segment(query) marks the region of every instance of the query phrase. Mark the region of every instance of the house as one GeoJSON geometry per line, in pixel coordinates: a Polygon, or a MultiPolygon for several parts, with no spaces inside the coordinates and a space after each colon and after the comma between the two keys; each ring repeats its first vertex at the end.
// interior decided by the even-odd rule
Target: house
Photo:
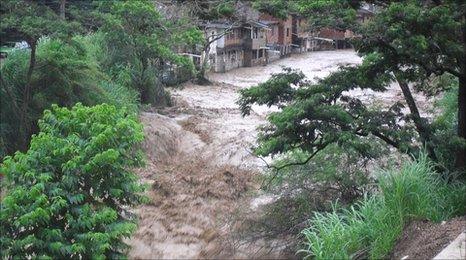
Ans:
{"type": "Polygon", "coordinates": [[[268,26],[269,29],[266,32],[266,55],[267,63],[280,59],[281,55],[280,47],[278,39],[279,23],[279,21],[264,20],[260,20],[260,22],[268,26]]]}
{"type": "MultiPolygon", "coordinates": [[[[374,5],[368,4],[364,4],[362,7],[357,10],[357,22],[361,25],[363,25],[367,23],[371,20],[375,13],[376,9],[374,5]]],[[[348,40],[355,38],[361,37],[361,35],[359,35],[348,29],[345,33],[345,38],[348,40]]]]}
{"type": "Polygon", "coordinates": [[[208,59],[208,64],[211,69],[216,72],[223,72],[243,66],[244,53],[242,41],[244,30],[242,26],[226,22],[217,22],[215,23],[209,23],[204,25],[207,40],[215,40],[210,44],[209,53],[205,55],[208,59]]]}
{"type": "Polygon", "coordinates": [[[266,33],[269,28],[266,24],[259,21],[249,21],[243,25],[245,32],[243,35],[244,61],[244,66],[247,67],[261,65],[265,65],[268,61],[266,57],[267,56],[266,37],[266,33]]]}
{"type": "Polygon", "coordinates": [[[277,35],[275,37],[275,29],[273,29],[274,36],[271,31],[268,35],[270,39],[268,39],[267,45],[270,49],[274,50],[279,51],[281,56],[285,56],[291,54],[292,40],[292,16],[290,15],[285,19],[280,19],[272,16],[268,14],[262,13],[260,16],[260,21],[265,24],[273,24],[277,23],[279,24],[275,27],[277,31],[277,35]]]}
{"type": "Polygon", "coordinates": [[[292,52],[299,53],[303,52],[308,51],[311,49],[311,40],[312,36],[309,30],[309,26],[306,18],[297,15],[293,15],[292,18],[292,52]]]}
{"type": "MultiPolygon", "coordinates": [[[[322,28],[316,31],[308,32],[308,38],[303,43],[308,51],[324,50],[341,49],[351,48],[350,40],[356,37],[361,37],[350,30],[340,30],[332,28],[322,28]]],[[[365,24],[373,17],[375,12],[377,11],[374,5],[370,4],[365,4],[357,10],[357,20],[359,24],[365,24]]]]}

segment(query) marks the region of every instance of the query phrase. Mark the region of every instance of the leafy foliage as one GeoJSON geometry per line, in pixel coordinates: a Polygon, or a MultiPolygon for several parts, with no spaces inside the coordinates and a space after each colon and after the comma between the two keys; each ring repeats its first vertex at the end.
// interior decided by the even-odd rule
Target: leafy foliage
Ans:
{"type": "Polygon", "coordinates": [[[399,172],[394,169],[380,174],[378,186],[379,193],[368,195],[362,200],[349,208],[340,210],[336,209],[329,213],[316,213],[310,222],[311,226],[303,231],[306,243],[307,249],[301,251],[306,257],[320,259],[348,259],[354,257],[368,257],[372,259],[378,259],[386,257],[402,231],[405,224],[412,219],[428,219],[434,221],[440,221],[466,212],[466,195],[465,185],[460,183],[449,183],[439,178],[437,174],[432,170],[432,164],[428,161],[426,156],[421,156],[417,161],[406,163],[399,172]]]}
{"type": "Polygon", "coordinates": [[[289,14],[297,14],[303,17],[307,18],[309,26],[311,30],[317,30],[323,27],[330,27],[340,29],[342,30],[355,27],[356,23],[357,14],[355,9],[361,5],[358,1],[346,0],[320,0],[316,1],[302,0],[287,1],[285,0],[253,0],[253,7],[263,12],[265,12],[285,20],[289,14]]]}
{"type": "Polygon", "coordinates": [[[259,10],[259,11],[267,13],[281,19],[286,19],[286,18],[290,12],[296,11],[297,7],[297,2],[295,1],[272,0],[271,0],[257,0],[253,1],[253,7],[259,10]]]}
{"type": "Polygon", "coordinates": [[[11,52],[0,69],[2,76],[0,83],[2,92],[1,99],[1,137],[3,141],[1,156],[13,152],[21,148],[23,142],[29,142],[29,136],[37,130],[36,123],[43,110],[50,108],[51,104],[57,104],[61,106],[71,106],[78,102],[88,105],[93,105],[106,102],[121,107],[125,106],[135,113],[137,108],[137,93],[132,93],[130,86],[116,80],[112,81],[106,74],[102,73],[98,62],[94,53],[101,49],[93,43],[94,36],[74,37],[68,44],[60,40],[43,38],[38,44],[37,53],[37,67],[32,75],[30,84],[32,88],[30,103],[24,104],[23,94],[26,84],[26,76],[28,69],[29,50],[16,50],[11,52]],[[33,126],[30,132],[17,120],[23,116],[27,116],[27,123],[33,126]],[[23,109],[23,105],[27,106],[27,115],[23,109]]]}
{"type": "Polygon", "coordinates": [[[171,63],[180,66],[187,66],[192,69],[194,69],[191,61],[186,57],[176,54],[173,50],[171,46],[185,39],[187,44],[193,44],[200,40],[202,35],[197,29],[191,28],[184,30],[180,34],[172,33],[167,22],[161,16],[150,1],[118,1],[110,4],[109,9],[105,15],[105,21],[101,29],[105,38],[104,43],[109,54],[106,58],[103,63],[106,68],[124,68],[130,72],[131,76],[131,85],[140,92],[141,103],[157,105],[166,105],[169,101],[160,80],[164,63],[171,63]]]}
{"type": "Polygon", "coordinates": [[[1,44],[5,41],[27,41],[30,45],[36,43],[42,36],[57,36],[62,37],[76,29],[77,24],[73,23],[67,23],[60,19],[57,13],[47,5],[40,2],[41,1],[8,0],[4,0],[0,8],[1,15],[0,28],[1,44]]]}
{"type": "Polygon", "coordinates": [[[459,147],[466,146],[466,142],[456,135],[456,130],[458,126],[458,119],[456,113],[458,109],[458,95],[457,84],[453,84],[453,86],[447,91],[442,94],[444,94],[442,98],[436,102],[435,107],[440,111],[439,115],[435,117],[432,123],[433,134],[433,139],[437,145],[436,148],[436,153],[438,158],[438,162],[445,170],[454,169],[455,159],[451,154],[451,151],[455,151],[459,147]]]}
{"type": "MultiPolygon", "coordinates": [[[[332,210],[332,202],[337,201],[343,205],[349,205],[362,197],[364,191],[373,181],[366,165],[371,163],[370,159],[362,156],[352,149],[341,148],[336,145],[329,145],[306,164],[294,165],[276,171],[276,169],[291,162],[302,162],[310,155],[299,150],[289,152],[275,159],[269,170],[265,174],[263,180],[263,187],[267,192],[276,196],[276,200],[263,208],[264,213],[250,228],[270,238],[275,238],[279,236],[294,235],[299,233],[307,223],[308,219],[312,217],[315,211],[319,212],[332,210]]],[[[293,247],[299,247],[295,239],[289,242],[293,247]]],[[[380,144],[374,143],[374,153],[377,148],[380,144]]],[[[384,151],[377,151],[378,155],[382,155],[384,151]]]]}
{"type": "Polygon", "coordinates": [[[359,99],[350,96],[345,93],[356,88],[369,88],[375,91],[383,91],[390,77],[379,76],[374,80],[370,80],[364,77],[365,74],[376,73],[370,65],[373,60],[368,56],[359,68],[346,67],[326,78],[315,83],[305,80],[300,72],[287,69],[282,73],[275,74],[265,83],[241,91],[241,97],[238,102],[244,114],[249,114],[252,104],[257,104],[270,106],[275,105],[283,109],[268,116],[268,124],[262,127],[256,152],[261,155],[277,154],[299,149],[309,153],[311,158],[330,144],[336,144],[341,147],[350,147],[363,155],[370,157],[371,149],[371,141],[379,139],[401,150],[412,151],[411,142],[412,132],[409,125],[402,125],[399,120],[404,118],[401,112],[402,105],[398,102],[386,109],[381,110],[368,107],[359,99]]]}
{"type": "Polygon", "coordinates": [[[137,176],[130,171],[132,167],[140,166],[142,161],[135,146],[143,140],[142,128],[134,116],[130,115],[123,109],[118,109],[110,105],[100,105],[90,108],[78,104],[71,109],[53,106],[52,110],[46,110],[39,124],[40,132],[32,138],[30,148],[26,153],[17,152],[13,157],[6,157],[0,170],[5,174],[7,195],[3,198],[0,212],[2,257],[87,258],[114,258],[121,257],[126,248],[121,238],[129,236],[136,227],[134,218],[126,208],[141,203],[144,199],[141,194],[143,187],[138,182],[137,176]]]}
{"type": "Polygon", "coordinates": [[[230,18],[235,15],[235,4],[240,1],[236,0],[200,0],[196,1],[184,0],[174,0],[178,3],[182,5],[189,5],[189,9],[193,14],[193,16],[201,20],[210,21],[219,19],[224,18],[230,18]]]}
{"type": "MultiPolygon", "coordinates": [[[[455,1],[413,1],[369,1],[383,6],[367,24],[359,26],[360,38],[354,40],[355,48],[364,60],[361,65],[354,67],[343,67],[337,72],[313,84],[302,80],[296,83],[291,71],[287,71],[288,76],[276,75],[268,82],[244,91],[239,103],[246,115],[252,104],[279,105],[283,110],[269,116],[270,125],[263,127],[258,154],[274,154],[298,148],[314,153],[331,143],[345,143],[371,136],[381,140],[403,152],[416,153],[420,151],[413,139],[427,147],[428,156],[435,161],[439,161],[435,147],[439,145],[432,126],[426,118],[422,117],[411,91],[410,85],[430,93],[439,91],[426,88],[433,76],[439,78],[452,74],[459,82],[458,106],[457,145],[450,151],[457,154],[454,168],[463,173],[466,153],[463,143],[466,136],[466,81],[464,70],[465,51],[462,38],[464,34],[464,3],[455,1]],[[401,113],[401,103],[395,102],[388,108],[368,108],[360,99],[348,96],[346,91],[358,88],[382,92],[393,82],[398,83],[410,113],[405,114],[401,113]],[[268,93],[268,87],[275,92],[268,93]]],[[[297,1],[296,6],[305,15],[312,16],[324,24],[326,20],[318,15],[327,15],[327,12],[351,12],[360,5],[362,1],[297,1]]],[[[348,22],[343,21],[351,28],[356,28],[348,22]]]]}

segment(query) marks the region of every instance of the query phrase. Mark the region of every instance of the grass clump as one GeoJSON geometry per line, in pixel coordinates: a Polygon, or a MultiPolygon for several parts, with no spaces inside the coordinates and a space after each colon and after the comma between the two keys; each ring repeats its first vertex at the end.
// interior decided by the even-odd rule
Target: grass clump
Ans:
{"type": "Polygon", "coordinates": [[[378,192],[371,195],[366,195],[363,199],[346,209],[339,209],[335,206],[333,211],[326,213],[316,213],[310,222],[311,226],[303,230],[306,248],[300,251],[308,258],[325,259],[346,259],[363,256],[373,259],[382,258],[389,254],[407,222],[414,219],[426,219],[436,222],[447,219],[466,212],[466,185],[462,183],[448,182],[437,175],[434,171],[432,165],[424,154],[416,161],[406,163],[401,170],[390,170],[381,172],[378,181],[378,192]]]}

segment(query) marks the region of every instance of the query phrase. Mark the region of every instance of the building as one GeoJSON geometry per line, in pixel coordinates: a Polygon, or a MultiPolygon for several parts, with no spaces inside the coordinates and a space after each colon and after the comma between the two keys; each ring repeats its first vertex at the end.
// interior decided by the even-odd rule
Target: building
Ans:
{"type": "Polygon", "coordinates": [[[242,40],[245,33],[242,26],[224,22],[220,22],[216,23],[209,23],[204,26],[208,41],[212,41],[209,49],[209,53],[205,55],[208,59],[208,65],[212,71],[219,72],[224,72],[236,68],[244,66],[243,60],[244,56],[243,44],[242,40]]]}
{"type": "Polygon", "coordinates": [[[268,14],[262,13],[260,16],[260,21],[265,24],[272,24],[274,28],[268,35],[267,43],[267,47],[272,50],[279,51],[281,57],[286,56],[291,53],[292,43],[292,16],[290,15],[285,19],[280,19],[272,16],[268,14]],[[275,35],[275,30],[277,34],[275,35]]]}
{"type": "Polygon", "coordinates": [[[312,36],[309,30],[309,26],[306,18],[297,15],[293,15],[292,18],[292,52],[299,53],[303,52],[308,51],[312,48],[310,45],[312,36]]]}
{"type": "Polygon", "coordinates": [[[266,24],[258,21],[250,21],[243,25],[245,33],[243,35],[244,62],[244,66],[247,67],[261,65],[265,65],[268,61],[266,57],[267,55],[266,38],[266,34],[269,28],[266,24]]]}
{"type": "MultiPolygon", "coordinates": [[[[350,41],[352,39],[361,36],[356,34],[350,30],[340,30],[332,28],[322,28],[316,31],[308,32],[308,40],[303,42],[303,43],[308,51],[327,50],[352,48],[350,41]]],[[[364,24],[368,22],[373,17],[375,12],[377,11],[374,5],[369,4],[365,4],[357,10],[357,20],[359,24],[364,24]]]]}
{"type": "Polygon", "coordinates": [[[267,63],[280,59],[281,55],[278,39],[279,23],[279,21],[273,21],[261,20],[260,22],[268,26],[268,30],[266,32],[266,55],[267,63]]]}

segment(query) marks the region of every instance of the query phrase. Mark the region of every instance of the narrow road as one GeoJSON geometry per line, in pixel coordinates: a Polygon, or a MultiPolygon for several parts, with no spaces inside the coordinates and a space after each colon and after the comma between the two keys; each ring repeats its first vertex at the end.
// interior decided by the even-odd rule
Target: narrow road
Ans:
{"type": "Polygon", "coordinates": [[[239,89],[251,86],[266,81],[272,73],[280,72],[282,66],[300,69],[311,79],[317,77],[324,77],[340,65],[357,64],[362,60],[351,50],[304,53],[280,60],[266,66],[247,68],[241,68],[222,74],[210,74],[210,79],[215,83],[210,86],[202,86],[186,83],[182,89],[171,92],[175,100],[175,106],[156,113],[141,113],[141,119],[145,126],[146,139],[144,146],[148,159],[148,165],[139,171],[144,181],[150,184],[148,195],[152,202],[137,209],[140,219],[138,231],[128,242],[132,247],[130,258],[140,259],[155,258],[197,258],[228,257],[232,258],[259,257],[284,257],[279,237],[273,241],[258,238],[253,244],[243,241],[236,233],[244,219],[253,215],[260,214],[260,204],[268,201],[267,197],[260,194],[256,178],[263,169],[264,163],[250,153],[257,133],[256,128],[264,122],[269,109],[257,106],[253,107],[253,113],[249,116],[243,119],[236,104],[239,89]],[[249,212],[248,216],[243,215],[245,211],[249,212]]]}

